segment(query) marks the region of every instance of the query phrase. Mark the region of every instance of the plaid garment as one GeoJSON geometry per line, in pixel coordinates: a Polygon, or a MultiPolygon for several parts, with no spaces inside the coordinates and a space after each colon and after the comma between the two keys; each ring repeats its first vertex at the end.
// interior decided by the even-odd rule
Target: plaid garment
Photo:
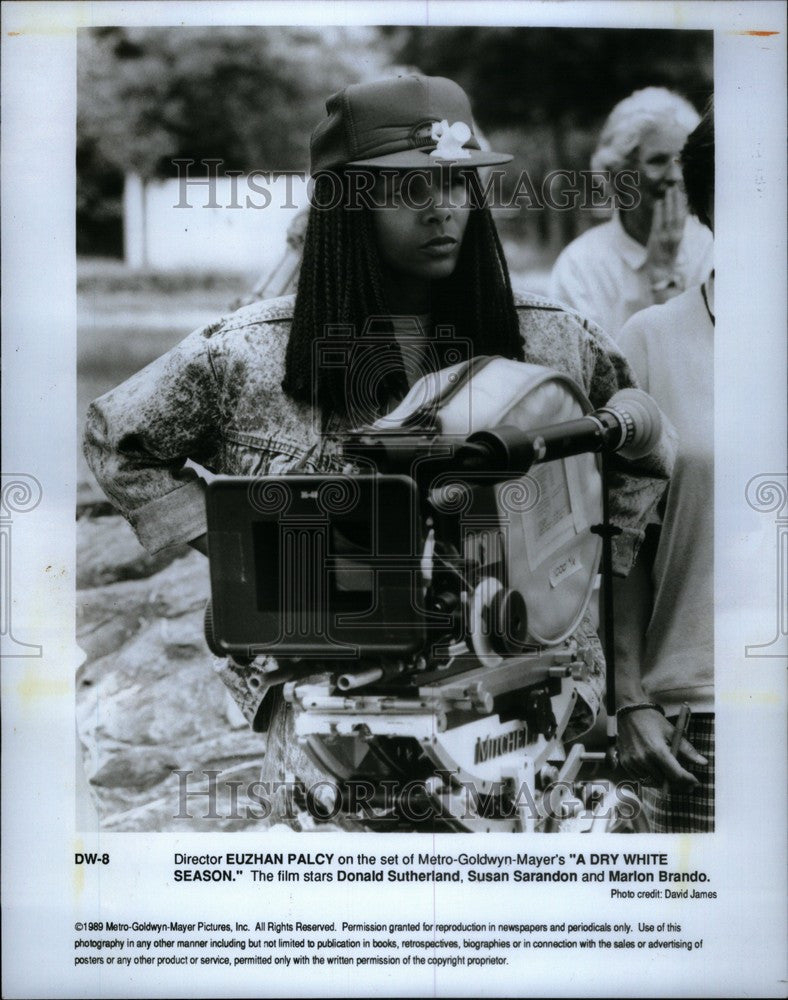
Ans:
{"type": "MultiPolygon", "coordinates": [[[[641,797],[652,831],[658,833],[697,833],[714,832],[715,756],[714,713],[698,713],[691,716],[685,737],[708,761],[707,766],[692,766],[691,771],[701,783],[692,793],[662,792],[661,788],[642,787],[641,797]]],[[[674,725],[677,719],[669,719],[674,725]]]]}

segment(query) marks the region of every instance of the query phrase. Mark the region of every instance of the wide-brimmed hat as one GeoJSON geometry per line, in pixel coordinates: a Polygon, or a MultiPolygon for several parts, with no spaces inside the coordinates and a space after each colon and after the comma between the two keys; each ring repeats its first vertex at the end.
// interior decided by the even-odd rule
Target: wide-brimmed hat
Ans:
{"type": "Polygon", "coordinates": [[[473,167],[490,166],[510,162],[512,155],[483,150],[475,134],[469,100],[460,86],[446,78],[411,75],[352,85],[333,95],[326,102],[327,117],[319,123],[312,135],[310,149],[312,174],[345,166],[407,168],[425,168],[450,165],[473,167]]]}

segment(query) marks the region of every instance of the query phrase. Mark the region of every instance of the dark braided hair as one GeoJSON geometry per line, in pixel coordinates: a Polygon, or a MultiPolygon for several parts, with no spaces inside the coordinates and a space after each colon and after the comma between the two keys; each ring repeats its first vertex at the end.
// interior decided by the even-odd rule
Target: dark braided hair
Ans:
{"type": "MultiPolygon", "coordinates": [[[[348,414],[348,385],[354,382],[343,367],[314,366],[314,343],[329,326],[348,326],[355,332],[356,342],[365,350],[362,334],[371,318],[384,317],[394,311],[386,299],[369,209],[363,208],[346,209],[345,189],[340,203],[328,188],[334,184],[329,177],[316,178],[291,329],[287,347],[282,388],[295,401],[317,404],[325,420],[334,414],[342,418],[348,414]]],[[[456,359],[457,345],[470,344],[464,354],[491,354],[522,360],[523,348],[505,257],[488,207],[472,207],[456,267],[452,276],[431,283],[431,321],[434,327],[452,327],[455,335],[447,340],[434,339],[430,342],[438,350],[439,367],[456,359]]],[[[386,400],[401,398],[407,390],[405,373],[391,323],[379,322],[374,326],[375,342],[366,346],[380,358],[384,349],[395,361],[376,382],[378,410],[383,411],[386,400]]],[[[356,349],[351,365],[363,355],[356,349]]]]}

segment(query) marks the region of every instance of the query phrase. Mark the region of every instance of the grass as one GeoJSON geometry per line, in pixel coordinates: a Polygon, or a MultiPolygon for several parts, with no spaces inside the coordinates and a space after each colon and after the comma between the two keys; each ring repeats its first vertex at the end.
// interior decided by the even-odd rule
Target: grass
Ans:
{"type": "Polygon", "coordinates": [[[246,291],[259,275],[252,272],[218,272],[193,269],[169,271],[143,270],[131,270],[122,261],[106,258],[89,258],[81,257],[78,262],[77,289],[79,294],[102,296],[111,296],[129,292],[131,298],[142,294],[165,298],[188,294],[198,300],[210,301],[217,296],[233,297],[246,291]]]}
{"type": "Polygon", "coordinates": [[[119,262],[90,259],[79,261],[77,285],[79,373],[106,380],[106,388],[110,388],[169,349],[193,329],[231,310],[235,301],[252,287],[257,275],[245,273],[231,274],[192,271],[171,273],[132,271],[119,262]]]}

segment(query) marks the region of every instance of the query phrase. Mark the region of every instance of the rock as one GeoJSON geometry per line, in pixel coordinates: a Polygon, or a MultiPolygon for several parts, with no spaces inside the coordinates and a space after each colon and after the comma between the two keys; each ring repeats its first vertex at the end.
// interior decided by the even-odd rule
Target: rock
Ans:
{"type": "Polygon", "coordinates": [[[150,584],[148,580],[132,580],[80,591],[77,597],[77,642],[85,653],[88,662],[98,659],[116,650],[138,631],[152,613],[149,602],[150,584]]]}
{"type": "Polygon", "coordinates": [[[182,666],[184,661],[190,661],[197,665],[199,671],[213,676],[213,658],[204,643],[200,628],[201,618],[200,613],[195,613],[188,624],[173,627],[169,620],[153,618],[141,624],[140,628],[121,646],[93,663],[91,672],[97,682],[106,685],[102,692],[106,696],[114,696],[117,692],[139,684],[147,686],[162,679],[173,677],[176,670],[182,666]]]}
{"type": "Polygon", "coordinates": [[[165,654],[170,661],[190,658],[196,655],[202,658],[209,658],[209,653],[206,646],[203,630],[203,611],[202,607],[197,611],[172,618],[166,618],[158,620],[158,625],[165,654]]]}
{"type": "Polygon", "coordinates": [[[177,765],[166,750],[162,748],[136,747],[127,747],[120,751],[113,752],[104,746],[100,760],[95,762],[92,770],[85,770],[89,781],[94,786],[120,787],[136,790],[146,789],[158,784],[170,776],[177,765]]]}
{"type": "Polygon", "coordinates": [[[223,711],[223,690],[220,680],[197,659],[150,681],[119,687],[100,682],[91,688],[92,696],[84,699],[84,707],[77,713],[80,736],[86,741],[89,730],[96,741],[113,740],[133,745],[165,745],[171,747],[193,742],[196,738],[216,735],[225,731],[227,726],[223,711]]]}
{"type": "Polygon", "coordinates": [[[236,832],[246,830],[266,830],[270,825],[270,820],[263,818],[247,817],[240,812],[236,815],[241,818],[227,817],[222,815],[212,819],[197,815],[180,818],[171,814],[171,802],[165,798],[159,798],[124,812],[109,816],[102,827],[108,831],[141,831],[154,830],[160,832],[236,832]]]}
{"type": "Polygon", "coordinates": [[[109,831],[139,832],[144,831],[163,831],[167,829],[167,825],[171,818],[168,799],[159,797],[152,799],[130,808],[110,812],[102,821],[102,829],[109,831]]]}
{"type": "MultiPolygon", "coordinates": [[[[199,610],[201,614],[210,595],[210,585],[208,561],[201,553],[191,550],[187,555],[174,561],[154,578],[149,594],[150,611],[159,617],[172,618],[184,613],[199,610]]],[[[200,623],[200,632],[202,635],[202,623],[200,623]]]]}
{"type": "Polygon", "coordinates": [[[215,661],[203,641],[203,611],[210,590],[206,558],[190,549],[171,550],[156,557],[146,555],[121,517],[83,517],[78,523],[79,557],[77,638],[86,655],[76,674],[76,716],[89,792],[97,809],[102,830],[230,830],[268,827],[268,820],[248,791],[260,776],[266,738],[251,731],[214,670],[215,661]],[[206,771],[215,771],[216,816],[205,816],[207,797],[190,793],[208,790],[206,771]],[[188,780],[188,816],[182,816],[183,780],[188,780]]]}
{"type": "Polygon", "coordinates": [[[106,737],[83,746],[85,769],[90,778],[90,790],[105,829],[180,829],[188,819],[186,829],[225,829],[224,821],[239,817],[254,823],[264,818],[265,809],[248,793],[257,791],[253,784],[260,778],[264,738],[248,731],[244,733],[222,733],[214,738],[179,747],[172,747],[165,753],[160,747],[134,747],[106,737]],[[209,780],[214,784],[210,799],[205,793],[209,791],[209,780]],[[147,803],[155,803],[155,809],[147,810],[147,803]],[[127,821],[133,824],[127,827],[122,824],[127,821]],[[205,772],[218,772],[210,776],[205,772]]]}
{"type": "Polygon", "coordinates": [[[149,577],[192,550],[185,546],[172,546],[155,555],[150,555],[139,543],[131,528],[123,517],[118,516],[82,518],[78,523],[77,540],[77,588],[94,587],[123,580],[149,577]]]}
{"type": "Polygon", "coordinates": [[[254,733],[247,729],[245,733],[227,732],[208,740],[201,741],[191,746],[182,748],[179,760],[179,768],[198,772],[202,769],[217,769],[222,771],[222,777],[227,777],[235,768],[251,766],[254,770],[258,779],[265,748],[265,739],[263,735],[254,733]]]}

